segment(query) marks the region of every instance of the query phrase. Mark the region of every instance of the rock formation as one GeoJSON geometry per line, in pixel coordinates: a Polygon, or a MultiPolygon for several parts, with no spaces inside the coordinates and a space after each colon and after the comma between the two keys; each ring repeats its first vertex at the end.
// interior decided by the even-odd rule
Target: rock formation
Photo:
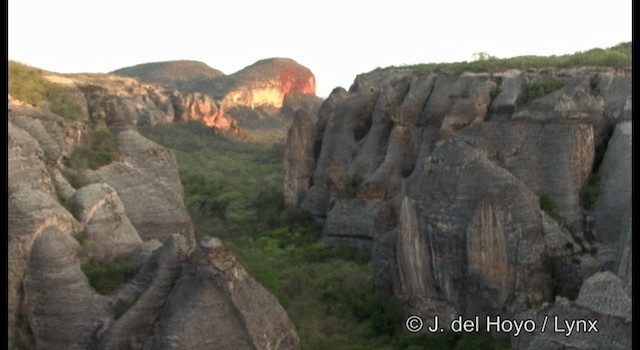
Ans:
{"type": "MultiPolygon", "coordinates": [[[[321,106],[314,126],[305,115],[295,120],[289,132],[284,163],[284,196],[286,205],[302,207],[324,224],[323,239],[329,242],[351,244],[372,253],[377,288],[395,294],[405,313],[450,320],[458,316],[493,315],[509,318],[528,312],[534,318],[553,311],[568,317],[602,317],[607,338],[594,343],[602,345],[619,337],[630,340],[630,322],[611,310],[624,310],[631,283],[630,235],[631,181],[631,71],[609,68],[536,69],[483,73],[426,73],[415,67],[380,69],[358,76],[349,91],[337,88],[321,106]],[[554,91],[524,99],[525,91],[531,84],[555,85],[554,91]],[[605,291],[596,271],[611,270],[606,280],[621,279],[605,291]],[[556,298],[576,301],[552,304],[556,298]],[[605,151],[601,164],[597,154],[605,151]]],[[[594,335],[583,335],[570,341],[559,341],[543,336],[516,343],[517,348],[541,348],[565,345],[585,348],[594,335]]],[[[618,348],[631,348],[621,338],[618,348]]]]}
{"type": "Polygon", "coordinates": [[[164,121],[180,112],[179,94],[168,94],[158,86],[143,85],[132,79],[109,76],[78,75],[69,77],[50,75],[49,80],[81,109],[73,120],[56,114],[44,107],[38,108],[10,98],[8,153],[9,163],[8,299],[9,343],[17,348],[50,349],[140,349],[175,344],[174,339],[190,339],[176,348],[193,348],[214,340],[217,346],[228,340],[225,329],[235,335],[233,344],[258,349],[298,349],[299,345],[295,329],[277,300],[243,270],[229,251],[208,240],[196,250],[193,225],[183,203],[183,190],[173,152],[141,136],[137,128],[143,122],[164,121]],[[195,320],[192,313],[207,307],[209,312],[200,316],[212,325],[224,326],[212,339],[207,324],[195,320]],[[104,281],[113,282],[122,273],[124,284],[105,287],[104,281]],[[216,317],[235,316],[234,323],[216,317]],[[198,289],[184,288],[202,281],[198,289]]]}
{"type": "Polygon", "coordinates": [[[286,110],[303,108],[314,114],[321,101],[315,94],[315,78],[311,71],[291,59],[273,58],[259,61],[233,74],[226,75],[200,62],[186,61],[175,61],[144,64],[120,69],[112,72],[117,75],[137,78],[144,82],[161,85],[170,90],[144,85],[136,90],[143,93],[141,102],[146,105],[141,109],[139,101],[136,106],[142,114],[150,115],[142,121],[151,125],[163,120],[200,120],[212,127],[222,130],[230,130],[236,133],[243,133],[245,137],[270,142],[283,141],[293,118],[286,110]],[[293,100],[307,100],[306,105],[302,106],[293,100]]]}

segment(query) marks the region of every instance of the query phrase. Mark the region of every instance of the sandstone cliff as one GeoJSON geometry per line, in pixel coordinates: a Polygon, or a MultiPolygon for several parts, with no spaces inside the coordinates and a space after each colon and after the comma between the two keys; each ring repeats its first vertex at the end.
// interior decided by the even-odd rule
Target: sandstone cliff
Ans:
{"type": "MultiPolygon", "coordinates": [[[[580,307],[557,305],[566,317],[577,317],[597,308],[596,297],[580,297],[592,293],[585,281],[603,268],[615,272],[623,281],[620,286],[631,285],[628,234],[630,218],[631,71],[611,68],[585,68],[510,70],[501,72],[452,74],[423,72],[415,67],[381,69],[358,76],[348,92],[338,87],[320,107],[316,120],[301,114],[290,128],[284,162],[284,195],[286,204],[305,209],[324,225],[323,240],[354,245],[372,253],[377,289],[395,294],[407,313],[450,320],[458,316],[497,315],[508,318],[554,301],[557,296],[575,300],[580,307]]],[[[607,339],[629,336],[630,319],[608,314],[600,308],[596,312],[607,315],[607,339]]],[[[556,341],[542,338],[520,343],[521,348],[537,348],[537,342],[556,341]]],[[[628,296],[628,288],[615,291],[628,296]]],[[[565,345],[585,344],[583,339],[565,345]]]]}
{"type": "Polygon", "coordinates": [[[142,86],[138,91],[149,97],[142,97],[144,108],[137,107],[144,113],[158,115],[150,122],[193,119],[201,120],[210,126],[223,130],[230,130],[242,137],[269,142],[283,141],[293,118],[289,110],[308,109],[314,114],[321,101],[315,94],[315,77],[309,69],[290,59],[280,58],[273,58],[259,61],[233,74],[226,75],[200,62],[182,61],[163,62],[144,64],[120,69],[112,72],[117,75],[137,78],[143,82],[160,85],[169,90],[163,91],[160,87],[142,86]],[[306,101],[304,105],[295,102],[300,100],[306,101]]]}
{"type": "Polygon", "coordinates": [[[184,101],[179,94],[168,94],[160,87],[142,84],[130,78],[84,75],[65,76],[49,74],[53,89],[80,107],[72,113],[53,114],[45,101],[42,107],[34,107],[10,97],[8,122],[9,192],[8,270],[9,342],[17,348],[50,349],[137,349],[165,347],[187,349],[214,343],[217,348],[237,349],[240,343],[251,349],[299,349],[295,329],[277,300],[247,274],[231,254],[217,240],[196,246],[192,223],[183,203],[183,191],[174,154],[142,136],[136,128],[143,122],[165,122],[184,101]],[[226,322],[225,316],[234,316],[234,322],[226,322]],[[113,284],[122,275],[124,284],[113,284]],[[192,318],[197,310],[198,320],[192,318]]]}

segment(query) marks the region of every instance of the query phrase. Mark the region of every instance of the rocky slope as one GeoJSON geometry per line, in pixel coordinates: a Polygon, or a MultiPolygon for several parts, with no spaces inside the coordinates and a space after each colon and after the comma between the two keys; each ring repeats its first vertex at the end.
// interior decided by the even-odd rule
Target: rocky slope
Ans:
{"type": "MultiPolygon", "coordinates": [[[[372,254],[378,290],[394,294],[407,314],[417,314],[430,319],[436,314],[446,323],[459,316],[496,315],[509,319],[530,311],[530,318],[556,311],[567,318],[603,318],[603,333],[563,339],[547,334],[514,342],[520,348],[575,346],[582,349],[594,337],[630,339],[630,315],[619,315],[609,310],[624,306],[631,284],[630,240],[631,200],[631,71],[611,68],[583,68],[512,70],[493,73],[425,73],[416,67],[382,69],[358,76],[349,91],[337,88],[320,108],[317,116],[299,115],[289,131],[284,163],[284,202],[307,210],[324,225],[323,236],[326,241],[356,245],[372,254]],[[603,301],[602,283],[594,273],[605,270],[614,272],[606,277],[619,297],[603,301]],[[567,303],[554,303],[555,298],[567,298],[567,303]]],[[[630,343],[622,339],[612,348],[630,348],[630,343]]],[[[608,343],[601,339],[596,344],[608,343]]]]}
{"type": "Polygon", "coordinates": [[[175,114],[173,98],[184,102],[179,95],[166,94],[158,87],[140,84],[133,79],[110,76],[71,76],[49,75],[56,88],[82,107],[74,119],[57,115],[46,108],[38,108],[10,98],[8,122],[9,193],[8,270],[9,343],[20,349],[142,349],[162,348],[183,349],[203,348],[238,349],[299,349],[296,330],[278,301],[244,271],[230,252],[214,239],[196,244],[191,220],[183,204],[183,191],[175,158],[170,151],[140,135],[137,128],[141,121],[161,120],[175,114]],[[113,281],[121,271],[133,277],[112,288],[100,287],[113,281]]]}
{"type": "Polygon", "coordinates": [[[201,62],[181,61],[152,63],[119,69],[112,73],[118,75],[136,78],[144,82],[160,85],[169,90],[163,91],[158,87],[142,86],[138,91],[142,93],[145,113],[158,115],[151,122],[176,119],[183,120],[190,119],[201,120],[210,126],[239,133],[246,138],[270,142],[283,141],[296,111],[302,108],[310,109],[313,114],[321,102],[315,95],[315,78],[311,71],[291,59],[273,58],[259,61],[231,75],[225,75],[201,62]]]}

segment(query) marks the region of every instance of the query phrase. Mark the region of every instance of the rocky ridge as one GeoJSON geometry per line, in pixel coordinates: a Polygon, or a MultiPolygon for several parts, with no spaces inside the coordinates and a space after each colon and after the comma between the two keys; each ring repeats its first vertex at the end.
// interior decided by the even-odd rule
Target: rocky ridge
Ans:
{"type": "Polygon", "coordinates": [[[133,79],[110,76],[76,75],[72,76],[48,75],[57,88],[82,106],[80,120],[71,120],[9,97],[9,184],[9,224],[8,239],[9,271],[9,343],[18,348],[51,349],[147,349],[159,346],[175,349],[189,349],[210,344],[222,349],[237,349],[239,344],[252,349],[299,349],[296,330],[277,300],[247,274],[229,251],[216,240],[206,241],[197,246],[192,223],[183,203],[183,192],[174,155],[168,150],[142,136],[137,129],[141,122],[166,121],[167,115],[175,112],[171,99],[180,95],[167,95],[157,86],[140,84],[133,79]],[[105,268],[124,267],[133,275],[124,284],[111,290],[102,290],[86,268],[91,264],[105,268]],[[81,165],[79,159],[90,151],[87,164],[81,165]],[[192,319],[194,309],[198,311],[198,323],[192,319]],[[224,322],[223,316],[235,317],[233,322],[224,322]]]}
{"type": "MultiPolygon", "coordinates": [[[[284,198],[287,205],[303,208],[324,224],[323,240],[354,245],[371,253],[376,274],[376,287],[382,292],[395,294],[406,314],[418,314],[430,320],[436,314],[446,323],[458,316],[493,315],[512,318],[538,308],[538,315],[558,309],[568,318],[608,316],[607,339],[628,338],[631,319],[603,311],[599,297],[581,297],[597,292],[587,284],[603,269],[614,272],[606,277],[620,287],[615,292],[627,296],[631,283],[630,238],[631,71],[611,68],[583,68],[512,70],[490,73],[427,73],[410,67],[382,69],[358,76],[349,91],[337,88],[321,106],[316,119],[302,115],[291,126],[285,152],[284,198]],[[556,87],[531,97],[534,86],[556,87]],[[553,303],[556,298],[566,298],[567,303],[553,303]]],[[[543,334],[539,339],[516,342],[516,348],[539,348],[540,343],[584,347],[589,336],[581,340],[547,340],[543,334]]],[[[619,305],[623,297],[606,302],[619,305]]],[[[625,342],[615,348],[631,348],[625,342]]]]}
{"type": "Polygon", "coordinates": [[[315,112],[321,100],[315,96],[315,77],[309,69],[290,59],[280,58],[273,58],[259,61],[233,74],[226,75],[200,62],[179,61],[151,63],[115,70],[113,74],[139,79],[142,82],[159,85],[168,91],[162,91],[157,86],[153,91],[149,91],[149,87],[144,87],[150,96],[142,100],[153,101],[157,106],[147,104],[141,109],[150,114],[158,114],[152,122],[163,119],[167,121],[192,119],[201,120],[210,126],[223,130],[229,130],[251,136],[259,135],[267,142],[283,141],[296,111],[302,109],[310,109],[315,112]]]}

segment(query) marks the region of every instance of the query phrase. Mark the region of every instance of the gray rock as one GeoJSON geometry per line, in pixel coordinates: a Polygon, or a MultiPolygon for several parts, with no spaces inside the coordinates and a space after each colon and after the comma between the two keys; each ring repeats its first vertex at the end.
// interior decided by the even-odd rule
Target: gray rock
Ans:
{"type": "Polygon", "coordinates": [[[594,213],[596,237],[604,242],[612,244],[616,242],[622,234],[623,227],[631,216],[631,207],[632,197],[630,189],[632,188],[631,148],[632,144],[632,123],[628,121],[617,124],[607,148],[599,173],[602,179],[602,190],[595,204],[594,213]]]}
{"type": "Polygon", "coordinates": [[[576,301],[572,302],[558,298],[555,304],[542,306],[521,314],[517,318],[523,320],[532,319],[537,326],[536,331],[531,333],[523,333],[516,337],[512,337],[512,347],[516,349],[612,349],[632,349],[631,306],[631,297],[625,291],[622,281],[610,272],[596,273],[585,282],[576,301]],[[569,327],[565,322],[573,323],[572,333],[568,335],[569,327]],[[542,326],[546,322],[546,328],[542,332],[542,326]],[[596,326],[594,330],[590,325],[596,326]]]}
{"type": "Polygon", "coordinates": [[[122,257],[130,253],[143,242],[125,214],[123,205],[114,189],[106,184],[93,184],[84,187],[75,192],[67,202],[77,210],[75,214],[84,226],[83,232],[87,238],[95,243],[96,253],[99,258],[111,258],[122,257]]]}
{"type": "Polygon", "coordinates": [[[8,125],[8,193],[11,194],[17,190],[29,187],[50,194],[55,193],[53,184],[45,166],[45,155],[39,143],[28,133],[15,125],[9,120],[8,125]]]}
{"type": "Polygon", "coordinates": [[[182,349],[206,348],[227,349],[299,349],[299,341],[294,329],[285,312],[274,297],[252,278],[245,271],[237,262],[234,256],[217,242],[204,239],[196,252],[185,266],[168,300],[162,316],[155,327],[154,335],[145,348],[182,349]]]}
{"type": "Polygon", "coordinates": [[[518,337],[512,337],[511,345],[513,349],[533,350],[542,349],[560,350],[565,349],[593,350],[602,349],[632,349],[632,333],[631,322],[626,321],[621,318],[605,314],[596,313],[586,308],[566,302],[541,308],[529,315],[518,319],[524,320],[534,320],[537,328],[535,332],[531,333],[522,332],[518,337]],[[567,336],[569,327],[564,322],[573,323],[574,327],[571,334],[567,336]],[[547,317],[547,323],[545,331],[541,332],[542,325],[547,317]],[[597,333],[589,326],[596,321],[597,333]],[[580,322],[580,331],[576,331],[577,322],[580,322]]]}
{"type": "Polygon", "coordinates": [[[76,252],[79,246],[75,239],[53,227],[49,227],[35,237],[24,282],[25,304],[26,313],[35,343],[35,349],[83,349],[93,347],[94,335],[110,313],[106,298],[99,296],[93,291],[80,267],[80,263],[76,256],[76,252]]]}
{"type": "MultiPolygon", "coordinates": [[[[399,262],[404,260],[431,267],[432,278],[424,281],[422,301],[410,306],[428,315],[441,312],[445,318],[464,313],[475,315],[499,313],[506,315],[524,310],[529,305],[539,303],[549,299],[551,295],[550,276],[544,262],[544,249],[539,210],[536,196],[511,174],[486,158],[479,152],[453,140],[448,140],[437,144],[432,155],[408,184],[407,193],[415,202],[418,227],[417,231],[431,248],[422,255],[398,258],[399,262]],[[421,256],[425,262],[415,261],[421,256]],[[435,304],[443,305],[433,310],[435,304]]],[[[396,252],[402,252],[412,248],[398,247],[396,252]]]]}
{"type": "Polygon", "coordinates": [[[621,278],[625,285],[627,292],[631,295],[632,287],[632,265],[633,259],[632,250],[632,222],[631,218],[627,222],[622,231],[622,234],[619,240],[618,245],[617,275],[621,278]]]}
{"type": "Polygon", "coordinates": [[[556,205],[555,213],[564,219],[569,226],[582,228],[582,215],[580,193],[591,171],[594,154],[594,135],[591,127],[586,124],[546,124],[527,122],[487,122],[473,125],[460,131],[455,137],[484,152],[488,157],[520,179],[531,190],[538,195],[547,194],[553,199],[556,205]]]}
{"type": "Polygon", "coordinates": [[[139,271],[132,281],[121,288],[114,301],[122,300],[133,304],[119,319],[113,321],[102,333],[97,348],[102,349],[142,349],[147,342],[153,335],[153,329],[163,313],[167,299],[182,270],[182,265],[193,250],[193,246],[183,236],[173,235],[166,239],[161,248],[155,250],[151,257],[139,271]]]}
{"type": "MultiPolygon", "coordinates": [[[[542,69],[473,74],[424,74],[416,67],[377,69],[358,76],[349,91],[337,88],[319,109],[316,131],[322,135],[321,147],[312,177],[312,184],[298,205],[324,224],[325,237],[335,242],[347,242],[373,252],[377,288],[394,291],[407,311],[450,318],[460,314],[491,314],[512,315],[552,299],[555,294],[576,298],[582,282],[596,271],[613,267],[618,251],[624,255],[624,249],[599,243],[592,233],[592,223],[582,207],[581,196],[593,166],[595,145],[600,142],[611,120],[630,111],[630,72],[606,68],[542,69]],[[562,79],[565,86],[524,106],[515,106],[525,83],[549,78],[562,79]],[[540,210],[539,198],[546,193],[556,202],[553,218],[540,210]]],[[[614,269],[629,263],[621,257],[614,269]]]]}
{"type": "Polygon", "coordinates": [[[45,229],[53,228],[70,236],[77,234],[79,230],[79,225],[68,211],[67,211],[48,194],[27,187],[10,194],[8,200],[8,224],[9,228],[8,237],[8,297],[9,325],[10,333],[14,332],[17,315],[22,313],[19,309],[24,297],[22,286],[24,277],[34,241],[45,229]]]}
{"type": "MultiPolygon", "coordinates": [[[[174,190],[152,176],[125,162],[116,162],[101,168],[95,172],[97,180],[108,184],[115,189],[125,208],[125,213],[129,220],[143,240],[158,239],[162,241],[171,235],[177,233],[191,236],[193,232],[193,226],[181,199],[174,190]]],[[[176,171],[175,168],[167,171],[176,171]]]]}
{"type": "Polygon", "coordinates": [[[352,199],[341,199],[337,201],[335,205],[329,212],[322,233],[323,239],[330,242],[340,242],[347,243],[362,247],[365,250],[371,250],[374,231],[374,226],[375,218],[378,212],[378,205],[369,203],[357,198],[352,199]]]}
{"type": "Polygon", "coordinates": [[[579,305],[590,309],[595,312],[622,317],[626,320],[631,321],[632,300],[630,296],[626,291],[623,281],[614,274],[608,271],[595,274],[585,281],[575,302],[579,305]]]}
{"type": "Polygon", "coordinates": [[[592,245],[581,237],[570,232],[550,216],[542,211],[542,228],[546,251],[553,269],[554,282],[554,290],[557,295],[563,296],[572,300],[576,298],[584,280],[602,268],[602,262],[593,256],[592,251],[599,248],[596,244],[592,245]]]}
{"type": "Polygon", "coordinates": [[[288,133],[288,142],[285,147],[283,168],[284,176],[284,185],[283,189],[285,206],[296,207],[304,197],[304,195],[310,186],[311,175],[315,164],[314,153],[314,147],[316,147],[315,128],[315,121],[310,115],[298,113],[288,133]]]}
{"type": "Polygon", "coordinates": [[[142,243],[135,248],[128,258],[129,263],[135,266],[141,266],[147,262],[147,261],[152,255],[156,250],[164,245],[157,239],[153,239],[142,243]]]}
{"type": "Polygon", "coordinates": [[[38,119],[28,117],[20,115],[10,118],[13,124],[28,132],[39,144],[42,148],[44,155],[44,159],[46,163],[52,165],[56,163],[60,160],[62,155],[60,147],[51,137],[47,131],[43,126],[38,119]]]}
{"type": "Polygon", "coordinates": [[[510,119],[516,108],[516,102],[522,86],[524,82],[524,78],[519,70],[510,70],[500,74],[496,74],[499,84],[492,94],[496,94],[494,99],[489,108],[489,112],[491,120],[498,121],[506,120],[510,119]]]}

